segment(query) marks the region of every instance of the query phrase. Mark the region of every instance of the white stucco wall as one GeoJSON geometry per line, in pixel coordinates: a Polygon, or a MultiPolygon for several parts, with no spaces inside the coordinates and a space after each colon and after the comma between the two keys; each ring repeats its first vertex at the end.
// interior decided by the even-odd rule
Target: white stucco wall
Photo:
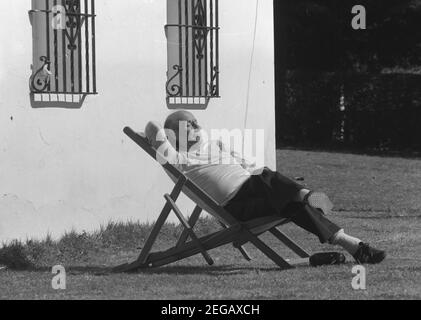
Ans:
{"type": "MultiPolygon", "coordinates": [[[[28,16],[31,0],[19,0],[0,12],[0,241],[29,237],[42,237],[49,232],[55,237],[70,229],[91,231],[110,220],[119,221],[132,220],[155,221],[163,204],[162,194],[170,189],[171,183],[159,166],[121,133],[125,125],[141,131],[149,119],[163,120],[169,112],[165,103],[166,61],[166,40],[164,30],[166,19],[166,1],[114,0],[97,0],[97,83],[99,95],[88,97],[81,109],[32,109],[29,100],[28,80],[32,61],[32,32],[28,16]]],[[[221,37],[220,42],[221,98],[211,102],[208,110],[195,113],[205,128],[243,128],[255,14],[256,0],[220,0],[220,13],[221,37]]],[[[252,73],[248,128],[265,129],[265,157],[268,166],[275,168],[274,77],[272,0],[260,0],[256,47],[252,73]]],[[[183,201],[182,208],[193,208],[189,202],[183,201]]]]}

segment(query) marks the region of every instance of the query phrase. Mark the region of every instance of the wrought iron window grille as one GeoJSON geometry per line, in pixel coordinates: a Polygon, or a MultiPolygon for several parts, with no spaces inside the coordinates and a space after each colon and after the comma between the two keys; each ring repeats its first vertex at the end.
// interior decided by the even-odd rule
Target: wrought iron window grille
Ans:
{"type": "Polygon", "coordinates": [[[168,0],[168,22],[165,28],[168,41],[168,65],[166,89],[167,97],[167,105],[169,109],[206,109],[211,98],[220,98],[219,85],[219,16],[219,5],[218,0],[168,0]]]}
{"type": "Polygon", "coordinates": [[[37,18],[37,26],[43,31],[41,37],[45,43],[45,48],[37,63],[32,64],[32,74],[29,82],[31,94],[56,96],[58,101],[62,99],[57,96],[64,95],[64,101],[68,101],[67,95],[71,95],[73,99],[83,99],[88,95],[97,94],[96,73],[95,10],[95,0],[47,0],[43,3],[44,9],[36,9],[28,11],[32,21],[37,18]]]}

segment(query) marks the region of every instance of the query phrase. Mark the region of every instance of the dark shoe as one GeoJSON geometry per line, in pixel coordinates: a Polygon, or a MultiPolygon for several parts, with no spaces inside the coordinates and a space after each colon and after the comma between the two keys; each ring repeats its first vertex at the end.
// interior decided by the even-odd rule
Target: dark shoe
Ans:
{"type": "Polygon", "coordinates": [[[386,258],[386,254],[385,251],[380,250],[372,248],[368,244],[364,243],[360,243],[359,248],[353,257],[359,264],[377,264],[381,262],[386,258]]]}
{"type": "Polygon", "coordinates": [[[303,200],[304,204],[306,204],[316,209],[319,209],[325,215],[330,215],[334,206],[333,204],[325,193],[311,191],[305,196],[303,200]]]}
{"type": "Polygon", "coordinates": [[[315,267],[327,265],[338,265],[343,264],[346,262],[346,258],[344,254],[336,252],[324,252],[322,253],[317,253],[311,256],[309,260],[311,266],[315,267]]]}

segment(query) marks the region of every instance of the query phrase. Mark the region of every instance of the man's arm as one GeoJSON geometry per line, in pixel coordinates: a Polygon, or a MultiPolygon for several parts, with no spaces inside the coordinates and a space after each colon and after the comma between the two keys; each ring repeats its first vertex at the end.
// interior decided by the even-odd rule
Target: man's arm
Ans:
{"type": "Polygon", "coordinates": [[[149,122],[145,129],[145,133],[148,140],[151,145],[157,150],[158,156],[158,161],[162,164],[168,162],[173,165],[177,165],[181,163],[179,158],[180,156],[178,152],[174,148],[169,141],[166,135],[165,129],[161,127],[158,123],[154,122],[149,122]]]}
{"type": "Polygon", "coordinates": [[[225,152],[229,152],[233,158],[237,160],[245,170],[252,172],[256,169],[256,163],[252,163],[249,161],[248,161],[242,157],[234,150],[228,150],[221,140],[219,140],[219,144],[221,151],[225,152]]]}
{"type": "Polygon", "coordinates": [[[147,125],[145,129],[145,133],[147,138],[149,142],[155,149],[159,149],[159,147],[163,144],[168,141],[165,132],[164,128],[163,128],[157,123],[152,121],[147,124],[147,125]]]}

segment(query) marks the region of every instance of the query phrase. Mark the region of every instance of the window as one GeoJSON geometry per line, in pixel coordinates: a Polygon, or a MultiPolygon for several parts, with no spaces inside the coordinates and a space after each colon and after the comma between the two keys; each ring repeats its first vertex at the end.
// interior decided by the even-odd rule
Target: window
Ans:
{"type": "Polygon", "coordinates": [[[167,18],[166,33],[168,41],[168,66],[166,90],[167,94],[167,104],[170,109],[206,109],[211,98],[219,97],[219,35],[218,0],[167,0],[167,18]]]}
{"type": "Polygon", "coordinates": [[[30,15],[33,31],[33,55],[32,74],[30,78],[30,93],[42,95],[47,94],[82,96],[97,93],[96,82],[95,31],[95,0],[34,0],[30,15]]]}

